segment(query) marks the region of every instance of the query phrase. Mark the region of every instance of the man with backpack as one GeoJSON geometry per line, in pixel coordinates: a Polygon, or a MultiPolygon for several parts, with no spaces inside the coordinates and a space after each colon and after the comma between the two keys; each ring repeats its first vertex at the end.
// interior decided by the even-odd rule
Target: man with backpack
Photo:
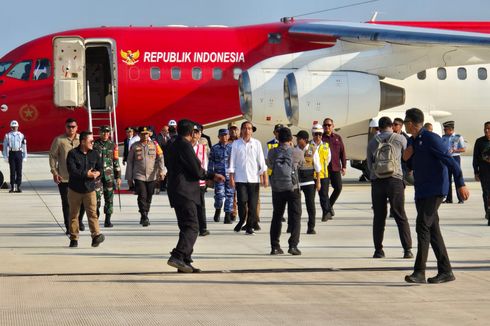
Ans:
{"type": "Polygon", "coordinates": [[[270,181],[272,190],[272,195],[273,213],[270,232],[271,246],[271,255],[284,254],[280,246],[280,237],[283,217],[286,205],[288,205],[288,223],[291,228],[291,234],[289,240],[289,248],[288,252],[292,255],[301,255],[301,251],[297,247],[299,242],[301,221],[301,198],[299,186],[297,169],[303,165],[305,161],[303,151],[292,146],[292,135],[289,128],[283,127],[278,130],[279,146],[268,151],[267,164],[268,168],[271,169],[270,181]]]}
{"type": "Polygon", "coordinates": [[[376,135],[368,144],[367,151],[367,160],[368,168],[370,172],[372,201],[374,214],[373,225],[373,238],[375,249],[373,258],[384,258],[385,256],[382,245],[387,214],[387,198],[389,201],[393,215],[397,224],[401,243],[404,249],[404,254],[403,258],[414,258],[411,250],[412,246],[411,235],[408,221],[404,207],[404,193],[405,187],[403,179],[402,164],[402,151],[406,149],[407,141],[405,137],[399,134],[393,132],[392,127],[393,123],[389,117],[381,117],[379,121],[380,134],[376,135]]]}

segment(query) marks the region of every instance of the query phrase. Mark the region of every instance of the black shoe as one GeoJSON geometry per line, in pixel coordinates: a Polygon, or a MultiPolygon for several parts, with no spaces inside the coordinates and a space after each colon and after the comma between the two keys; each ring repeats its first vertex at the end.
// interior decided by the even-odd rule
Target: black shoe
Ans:
{"type": "Polygon", "coordinates": [[[229,212],[225,212],[224,223],[225,224],[232,224],[231,217],[231,216],[229,212]]]}
{"type": "MultiPolygon", "coordinates": [[[[203,271],[200,269],[195,267],[189,263],[186,264],[192,268],[192,272],[190,273],[200,273],[203,271]]],[[[186,273],[184,272],[179,269],[176,271],[179,273],[186,273]]]]}
{"type": "Polygon", "coordinates": [[[216,209],[215,211],[214,220],[215,222],[219,222],[220,220],[221,209],[216,209]]]}
{"type": "Polygon", "coordinates": [[[309,234],[316,234],[316,231],[313,229],[308,229],[306,233],[309,234]]]}
{"type": "Polygon", "coordinates": [[[17,186],[17,188],[15,192],[18,193],[22,193],[22,190],[20,186],[17,186]]]}
{"type": "Polygon", "coordinates": [[[448,203],[452,204],[453,203],[452,200],[447,200],[447,198],[444,202],[443,200],[443,203],[448,203]]]}
{"type": "Polygon", "coordinates": [[[447,272],[449,273],[439,273],[434,277],[428,278],[427,281],[429,283],[435,284],[448,282],[456,280],[452,272],[447,272]]]}
{"type": "Polygon", "coordinates": [[[420,272],[415,272],[410,275],[406,275],[405,277],[405,281],[408,283],[426,283],[425,274],[420,272]]]}
{"type": "Polygon", "coordinates": [[[111,215],[107,214],[106,215],[104,225],[104,227],[112,228],[113,226],[113,224],[111,222],[111,215]]]}
{"type": "Polygon", "coordinates": [[[288,251],[289,254],[294,255],[301,255],[301,251],[296,247],[290,247],[288,251]]]}
{"type": "Polygon", "coordinates": [[[92,243],[91,246],[93,247],[97,247],[101,244],[100,243],[104,242],[105,238],[106,237],[102,234],[98,234],[92,239],[92,243]]]}
{"type": "Polygon", "coordinates": [[[257,223],[259,222],[255,223],[253,229],[256,231],[260,231],[261,229],[260,225],[257,223]]]}
{"type": "Polygon", "coordinates": [[[142,223],[141,223],[143,227],[148,227],[150,225],[150,221],[149,221],[148,217],[147,217],[143,218],[143,219],[142,223]]]}
{"type": "Polygon", "coordinates": [[[283,250],[279,247],[277,248],[272,248],[271,253],[270,251],[270,255],[277,255],[284,254],[283,250]]]}
{"type": "Polygon", "coordinates": [[[489,227],[490,225],[490,220],[489,218],[487,225],[488,224],[489,227]]]}
{"type": "Polygon", "coordinates": [[[172,256],[168,259],[167,263],[168,265],[178,269],[180,272],[185,273],[193,273],[193,269],[192,266],[189,265],[184,262],[184,261],[173,256],[172,256]]]}
{"type": "Polygon", "coordinates": [[[403,258],[406,259],[410,259],[414,257],[414,256],[411,250],[409,249],[407,250],[406,251],[405,249],[403,258]]]}
{"type": "Polygon", "coordinates": [[[79,224],[79,229],[80,231],[84,231],[85,229],[85,225],[82,223],[79,224]]]}
{"type": "Polygon", "coordinates": [[[458,204],[464,204],[464,202],[465,201],[462,200],[458,201],[458,204]]]}
{"type": "Polygon", "coordinates": [[[385,258],[385,254],[383,250],[382,249],[380,250],[375,250],[373,257],[374,258],[385,258]]]}
{"type": "Polygon", "coordinates": [[[201,232],[200,231],[199,236],[206,236],[210,234],[211,233],[207,230],[205,230],[201,232]]]}
{"type": "Polygon", "coordinates": [[[69,248],[70,246],[70,248],[74,248],[78,247],[78,241],[76,240],[70,240],[69,248]]]}
{"type": "Polygon", "coordinates": [[[70,231],[68,229],[65,231],[65,235],[70,235],[70,231]]]}
{"type": "Polygon", "coordinates": [[[255,233],[253,229],[247,229],[246,228],[245,235],[249,235],[254,236],[255,234],[255,233]]]}
{"type": "Polygon", "coordinates": [[[490,220],[490,212],[486,212],[485,217],[485,219],[490,220]]]}
{"type": "Polygon", "coordinates": [[[234,231],[236,232],[240,232],[242,230],[242,226],[243,226],[242,222],[240,222],[235,226],[234,231]]]}
{"type": "Polygon", "coordinates": [[[332,220],[332,214],[330,212],[326,212],[328,213],[323,214],[322,218],[322,222],[326,222],[328,220],[332,220]]]}
{"type": "Polygon", "coordinates": [[[330,209],[330,212],[332,217],[335,216],[335,212],[332,206],[330,209]]]}
{"type": "Polygon", "coordinates": [[[283,216],[281,219],[281,222],[286,222],[286,220],[283,216]]]}
{"type": "Polygon", "coordinates": [[[15,192],[14,188],[11,188],[9,191],[9,193],[14,193],[15,192]]]}

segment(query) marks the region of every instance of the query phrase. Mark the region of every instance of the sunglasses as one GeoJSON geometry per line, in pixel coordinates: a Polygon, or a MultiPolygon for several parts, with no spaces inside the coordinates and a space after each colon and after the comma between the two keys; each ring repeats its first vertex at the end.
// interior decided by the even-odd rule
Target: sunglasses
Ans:
{"type": "Polygon", "coordinates": [[[324,127],[330,127],[333,125],[331,124],[323,124],[324,127]]]}
{"type": "Polygon", "coordinates": [[[66,128],[68,128],[72,129],[77,127],[77,125],[66,125],[66,128]]]}
{"type": "Polygon", "coordinates": [[[320,133],[314,133],[314,136],[321,136],[324,134],[320,133]]]}

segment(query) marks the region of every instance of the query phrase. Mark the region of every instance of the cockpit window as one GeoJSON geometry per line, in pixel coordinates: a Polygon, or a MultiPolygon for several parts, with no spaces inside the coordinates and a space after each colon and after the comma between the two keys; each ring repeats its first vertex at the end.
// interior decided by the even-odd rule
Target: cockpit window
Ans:
{"type": "Polygon", "coordinates": [[[1,76],[8,70],[12,63],[13,62],[0,62],[0,76],[1,76]]]}
{"type": "Polygon", "coordinates": [[[11,69],[7,75],[9,77],[22,80],[28,80],[29,78],[32,64],[32,60],[27,60],[21,62],[17,64],[11,69]]]}
{"type": "Polygon", "coordinates": [[[44,59],[37,59],[33,75],[33,80],[40,80],[47,79],[50,75],[51,71],[50,66],[50,61],[47,59],[42,58],[44,59]]]}

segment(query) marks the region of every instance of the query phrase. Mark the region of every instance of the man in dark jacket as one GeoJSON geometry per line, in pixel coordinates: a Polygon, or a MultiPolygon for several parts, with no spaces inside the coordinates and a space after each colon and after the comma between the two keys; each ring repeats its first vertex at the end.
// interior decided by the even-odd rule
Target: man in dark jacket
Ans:
{"type": "Polygon", "coordinates": [[[488,221],[488,225],[490,226],[490,156],[490,121],[486,121],[484,125],[484,136],[477,139],[474,146],[473,157],[473,165],[474,173],[476,181],[480,181],[482,190],[483,200],[485,213],[485,217],[488,221]]]}
{"type": "Polygon", "coordinates": [[[105,240],[104,235],[100,233],[98,217],[96,212],[97,206],[97,202],[95,189],[96,185],[96,179],[100,177],[100,174],[103,169],[103,164],[98,152],[93,150],[93,144],[94,142],[92,132],[85,131],[80,134],[80,145],[69,151],[67,158],[67,169],[69,174],[68,197],[70,212],[70,247],[77,247],[79,235],[79,222],[78,217],[81,204],[84,205],[88,219],[92,240],[92,247],[96,247],[105,240]]]}
{"type": "Polygon", "coordinates": [[[217,182],[222,182],[225,180],[224,176],[217,174],[213,174],[207,175],[200,163],[191,145],[192,134],[195,124],[188,120],[180,120],[177,125],[178,136],[169,146],[165,160],[168,171],[168,193],[170,204],[175,210],[180,231],[179,236],[179,240],[175,248],[172,250],[171,255],[167,263],[171,266],[177,268],[179,272],[190,273],[201,271],[191,265],[192,261],[191,257],[194,245],[198,235],[198,228],[197,209],[201,202],[199,180],[208,178],[213,179],[217,182]]]}

